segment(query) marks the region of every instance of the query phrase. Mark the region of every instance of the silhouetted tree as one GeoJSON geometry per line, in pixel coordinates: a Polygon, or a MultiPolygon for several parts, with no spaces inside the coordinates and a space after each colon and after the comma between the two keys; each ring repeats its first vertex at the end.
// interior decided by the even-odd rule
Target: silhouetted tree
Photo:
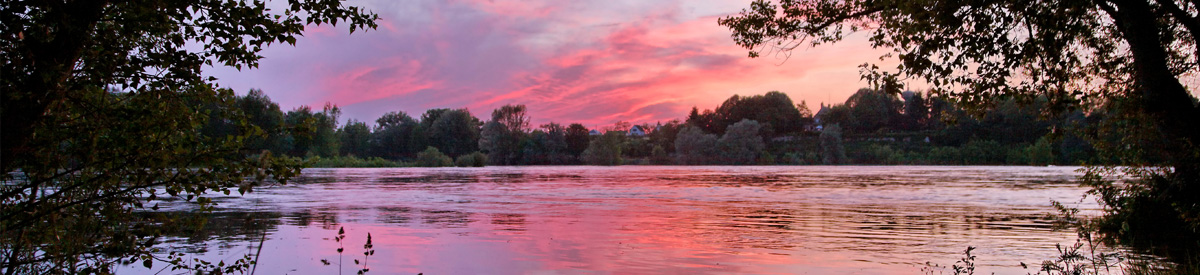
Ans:
{"type": "Polygon", "coordinates": [[[495,164],[506,165],[518,164],[521,159],[522,145],[523,140],[527,138],[529,119],[526,115],[526,109],[524,105],[506,105],[493,111],[491,120],[484,124],[479,142],[479,148],[488,154],[489,161],[495,164]]]}
{"type": "Polygon", "coordinates": [[[571,156],[578,157],[587,148],[589,141],[589,130],[581,124],[577,123],[572,123],[566,130],[565,138],[567,145],[567,151],[571,156]]]}
{"type": "Polygon", "coordinates": [[[277,103],[274,102],[259,89],[251,89],[246,96],[238,98],[236,103],[239,109],[246,115],[249,122],[263,132],[262,135],[252,135],[246,139],[246,148],[250,150],[258,152],[264,150],[268,150],[277,154],[286,154],[292,145],[285,142],[287,135],[283,119],[284,115],[277,103]]]}
{"type": "Polygon", "coordinates": [[[444,109],[434,116],[427,115],[425,119],[432,119],[435,121],[430,122],[425,134],[427,143],[452,157],[455,157],[477,151],[478,149],[478,141],[480,137],[480,128],[483,123],[477,118],[471,115],[467,109],[444,109]]]}
{"type": "Polygon", "coordinates": [[[394,160],[411,157],[416,153],[418,146],[414,140],[415,131],[419,126],[418,122],[402,111],[388,112],[376,120],[376,125],[372,137],[375,155],[381,157],[394,160]]]}
{"type": "Polygon", "coordinates": [[[889,94],[882,91],[864,88],[858,91],[847,99],[846,104],[852,114],[854,119],[852,123],[844,124],[840,124],[849,130],[854,133],[873,133],[879,131],[899,130],[900,112],[903,105],[895,95],[889,94]]]}
{"type": "Polygon", "coordinates": [[[371,149],[371,143],[370,145],[371,135],[370,129],[365,123],[351,119],[338,131],[338,136],[340,140],[340,144],[339,148],[342,155],[347,155],[361,157],[368,157],[371,149]]]}

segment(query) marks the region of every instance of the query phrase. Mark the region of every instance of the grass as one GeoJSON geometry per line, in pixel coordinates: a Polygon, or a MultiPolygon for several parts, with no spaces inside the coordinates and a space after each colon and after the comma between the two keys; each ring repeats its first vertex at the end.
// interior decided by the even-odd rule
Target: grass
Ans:
{"type": "Polygon", "coordinates": [[[367,168],[390,167],[411,167],[412,165],[408,163],[387,160],[378,157],[364,158],[358,158],[354,156],[335,156],[333,157],[311,157],[305,159],[306,167],[319,168],[367,168]]]}

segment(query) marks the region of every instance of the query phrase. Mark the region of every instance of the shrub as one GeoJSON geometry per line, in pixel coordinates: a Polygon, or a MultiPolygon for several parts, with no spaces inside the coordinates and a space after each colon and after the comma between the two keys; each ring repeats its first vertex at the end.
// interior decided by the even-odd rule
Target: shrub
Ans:
{"type": "Polygon", "coordinates": [[[671,163],[671,158],[662,146],[655,145],[652,151],[650,158],[650,163],[657,165],[663,165],[671,163]]]}
{"type": "Polygon", "coordinates": [[[622,141],[622,137],[619,132],[614,131],[606,133],[602,136],[591,141],[588,148],[584,151],[581,157],[585,163],[592,165],[618,165],[622,164],[622,141]]]}
{"type": "Polygon", "coordinates": [[[459,156],[455,161],[455,165],[459,167],[484,167],[487,162],[487,155],[477,151],[472,153],[459,156]]]}
{"type": "Polygon", "coordinates": [[[430,146],[425,150],[417,154],[416,166],[423,167],[440,167],[453,166],[453,162],[450,157],[446,156],[434,147],[430,146]]]}
{"type": "Polygon", "coordinates": [[[349,156],[318,157],[315,156],[305,159],[306,167],[329,168],[363,168],[386,167],[401,167],[405,166],[404,163],[397,162],[384,159],[378,157],[364,158],[358,158],[354,156],[349,156]]]}

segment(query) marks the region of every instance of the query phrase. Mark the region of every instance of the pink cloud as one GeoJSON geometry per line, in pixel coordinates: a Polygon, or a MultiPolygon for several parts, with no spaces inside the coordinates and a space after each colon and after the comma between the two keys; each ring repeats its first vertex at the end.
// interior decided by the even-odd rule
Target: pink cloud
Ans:
{"type": "Polygon", "coordinates": [[[551,121],[599,126],[620,120],[641,123],[683,118],[693,105],[710,109],[734,94],[761,94],[775,89],[790,94],[795,101],[807,100],[814,108],[817,102],[839,102],[865,84],[858,80],[858,64],[877,61],[880,51],[870,49],[862,37],[851,37],[847,43],[797,51],[785,62],[773,58],[747,59],[745,50],[733,44],[726,29],[716,24],[717,18],[749,6],[744,1],[695,4],[671,1],[631,2],[518,1],[488,0],[390,2],[392,1],[349,1],[381,13],[380,29],[351,35],[341,28],[315,27],[293,47],[269,47],[261,69],[250,73],[214,70],[227,86],[242,92],[252,87],[261,88],[285,108],[331,102],[342,106],[347,117],[369,122],[386,112],[400,110],[416,115],[430,108],[469,108],[484,120],[491,110],[505,104],[526,104],[536,125],[551,121]]]}

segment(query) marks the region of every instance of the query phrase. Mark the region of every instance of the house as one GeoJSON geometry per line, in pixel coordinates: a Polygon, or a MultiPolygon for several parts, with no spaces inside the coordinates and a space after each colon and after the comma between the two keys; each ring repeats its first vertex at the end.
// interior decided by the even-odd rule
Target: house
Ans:
{"type": "Polygon", "coordinates": [[[634,125],[627,131],[626,135],[632,137],[642,137],[646,135],[647,133],[646,129],[639,125],[634,125]]]}
{"type": "Polygon", "coordinates": [[[814,120],[811,125],[806,125],[806,129],[812,131],[820,131],[824,129],[821,119],[825,116],[830,112],[829,107],[821,103],[819,111],[813,116],[814,120]]]}
{"type": "Polygon", "coordinates": [[[595,129],[593,129],[588,132],[589,136],[598,136],[602,135],[602,133],[595,129]]]}

